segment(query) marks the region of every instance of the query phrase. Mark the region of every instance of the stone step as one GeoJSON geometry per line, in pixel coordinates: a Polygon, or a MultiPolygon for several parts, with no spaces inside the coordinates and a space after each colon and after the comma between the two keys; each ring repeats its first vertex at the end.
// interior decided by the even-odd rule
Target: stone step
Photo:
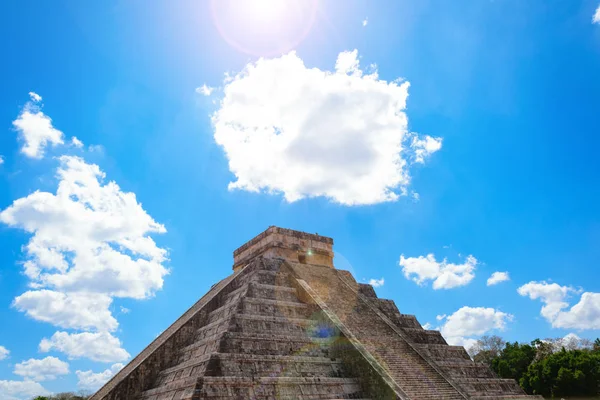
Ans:
{"type": "Polygon", "coordinates": [[[315,324],[313,320],[302,318],[297,318],[277,317],[257,315],[237,314],[233,317],[230,331],[236,332],[257,333],[270,332],[274,334],[279,334],[297,336],[306,336],[309,328],[315,324]]]}
{"type": "Polygon", "coordinates": [[[384,299],[373,298],[369,300],[371,300],[379,310],[380,310],[394,323],[398,326],[402,328],[415,328],[417,329],[422,328],[415,315],[404,314],[400,313],[394,302],[392,300],[384,299]]]}
{"type": "Polygon", "coordinates": [[[227,332],[224,336],[221,348],[222,352],[236,353],[241,354],[285,355],[297,354],[296,355],[328,357],[330,352],[329,339],[312,338],[305,334],[299,336],[281,335],[266,333],[257,333],[227,332]]]}
{"type": "Polygon", "coordinates": [[[543,397],[540,395],[485,395],[483,396],[474,396],[469,399],[473,400],[543,400],[543,397]]]}
{"type": "Polygon", "coordinates": [[[229,317],[237,312],[240,304],[236,301],[231,301],[218,308],[209,313],[208,316],[207,325],[212,323],[218,320],[229,317]]]}
{"type": "Polygon", "coordinates": [[[461,346],[454,346],[443,344],[415,344],[413,345],[423,352],[433,360],[445,360],[449,361],[460,362],[460,360],[472,361],[465,349],[461,346]]]}
{"type": "Polygon", "coordinates": [[[195,390],[199,380],[199,377],[192,377],[178,380],[173,382],[153,389],[147,390],[142,392],[139,399],[144,400],[169,400],[173,399],[190,400],[194,398],[195,390]]]}
{"type": "Polygon", "coordinates": [[[443,368],[448,375],[452,378],[497,378],[496,374],[486,365],[472,362],[460,362],[438,361],[438,365],[443,368]]]}
{"type": "MultiPolygon", "coordinates": [[[[224,376],[257,376],[286,377],[343,377],[342,372],[342,365],[340,361],[329,358],[293,355],[263,355],[220,353],[213,356],[216,367],[213,371],[218,371],[217,375],[224,376]]],[[[207,376],[212,374],[207,372],[207,376]]]]}
{"type": "Polygon", "coordinates": [[[204,377],[199,399],[255,399],[259,400],[290,399],[338,399],[361,398],[361,389],[356,379],[322,377],[318,378],[304,377],[261,377],[257,378],[243,377],[204,377]]]}
{"type": "Polygon", "coordinates": [[[240,313],[253,315],[274,316],[280,316],[290,318],[307,318],[316,312],[315,308],[303,303],[275,300],[260,298],[253,298],[247,297],[242,300],[240,313]]]}
{"type": "Polygon", "coordinates": [[[250,283],[248,290],[248,297],[259,298],[292,302],[300,302],[298,298],[296,289],[291,287],[272,285],[254,283],[250,283]]]}
{"type": "Polygon", "coordinates": [[[204,338],[184,347],[179,350],[178,363],[184,362],[192,358],[204,356],[204,355],[218,352],[219,350],[221,339],[223,336],[223,332],[215,335],[204,338]]]}
{"type": "MultiPolygon", "coordinates": [[[[207,354],[203,356],[191,359],[160,371],[159,376],[167,376],[180,371],[188,371],[182,374],[185,376],[189,376],[193,369],[199,366],[204,365],[210,360],[212,354],[207,354]]],[[[176,377],[178,380],[179,376],[176,377]]]]}
{"type": "Polygon", "coordinates": [[[422,328],[402,328],[404,332],[408,335],[412,342],[422,344],[447,344],[445,340],[439,331],[435,330],[425,330],[422,328]]]}
{"type": "Polygon", "coordinates": [[[221,334],[228,330],[231,324],[231,318],[222,318],[213,322],[209,323],[195,331],[194,342],[202,341],[208,338],[216,335],[221,334]]]}
{"type": "Polygon", "coordinates": [[[474,396],[489,395],[487,396],[504,395],[524,395],[523,389],[518,385],[516,381],[512,379],[490,378],[456,378],[456,380],[460,386],[464,388],[470,395],[474,396]]]}
{"type": "Polygon", "coordinates": [[[260,270],[256,271],[255,275],[252,280],[255,282],[262,284],[290,287],[292,286],[291,279],[291,275],[288,273],[277,271],[260,270]]]}

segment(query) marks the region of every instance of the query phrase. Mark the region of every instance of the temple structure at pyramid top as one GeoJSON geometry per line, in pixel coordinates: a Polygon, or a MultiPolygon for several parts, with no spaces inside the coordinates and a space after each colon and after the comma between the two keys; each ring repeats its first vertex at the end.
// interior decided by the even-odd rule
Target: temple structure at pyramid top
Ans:
{"type": "Polygon", "coordinates": [[[402,314],[391,300],[378,298],[372,286],[356,282],[350,273],[334,267],[333,240],[327,237],[272,226],[234,251],[233,273],[211,287],[208,292],[98,391],[90,400],[153,400],[248,399],[266,400],[285,399],[456,399],[492,400],[538,398],[526,395],[514,380],[498,378],[486,365],[473,362],[463,347],[447,345],[439,331],[425,330],[413,315],[402,314]]]}
{"type": "Polygon", "coordinates": [[[328,237],[272,226],[234,251],[234,271],[240,268],[258,255],[268,258],[280,258],[289,261],[333,268],[333,239],[328,237]]]}

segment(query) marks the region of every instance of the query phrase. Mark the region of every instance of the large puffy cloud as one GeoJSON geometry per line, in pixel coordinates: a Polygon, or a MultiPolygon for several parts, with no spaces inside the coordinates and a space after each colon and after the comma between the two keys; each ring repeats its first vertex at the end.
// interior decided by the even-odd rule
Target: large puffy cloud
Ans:
{"type": "Polygon", "coordinates": [[[20,228],[33,235],[24,249],[28,258],[24,265],[24,273],[31,281],[30,286],[35,289],[27,292],[15,299],[14,306],[36,319],[49,322],[61,327],[102,330],[114,330],[118,325],[108,309],[112,297],[146,298],[162,288],[164,276],[169,272],[163,265],[166,260],[166,251],[158,247],[149,235],[153,233],[165,233],[164,226],[154,221],[136,200],[135,194],[123,192],[115,182],[103,183],[104,174],[97,165],[86,163],[82,158],[62,156],[57,174],[59,182],[56,194],[37,191],[26,197],[15,200],[12,205],[0,213],[0,221],[10,226],[20,228]]]}
{"type": "Polygon", "coordinates": [[[161,287],[167,271],[162,264],[165,260],[166,251],[158,247],[148,234],[166,232],[164,226],[155,222],[136,200],[135,194],[122,192],[116,182],[102,183],[104,174],[97,165],[85,163],[82,158],[63,156],[58,171],[59,184],[56,194],[37,191],[24,198],[14,201],[12,205],[0,213],[0,221],[33,234],[25,249],[30,258],[25,271],[29,278],[40,284],[68,291],[80,291],[99,292],[121,297],[145,298],[161,287]]]}
{"type": "Polygon", "coordinates": [[[30,380],[19,381],[9,380],[0,380],[0,400],[28,400],[36,396],[51,394],[51,393],[40,384],[30,380]]]}
{"type": "Polygon", "coordinates": [[[408,120],[405,112],[409,82],[380,80],[376,71],[365,73],[360,69],[357,51],[339,53],[334,72],[306,67],[301,59],[293,52],[276,59],[262,59],[249,65],[240,73],[225,80],[223,100],[212,118],[215,141],[223,147],[229,161],[229,167],[236,179],[229,188],[282,193],[289,202],[308,197],[323,196],[345,205],[370,204],[395,200],[405,192],[410,180],[408,165],[415,162],[423,162],[428,155],[440,149],[442,139],[430,137],[419,138],[408,132],[408,120]]]}
{"type": "Polygon", "coordinates": [[[84,371],[77,370],[76,374],[78,378],[78,386],[82,389],[95,391],[105,384],[109,379],[122,369],[124,365],[120,363],[116,363],[109,368],[102,372],[96,373],[90,370],[84,371]]]}
{"type": "Polygon", "coordinates": [[[114,331],[117,327],[119,322],[112,316],[109,307],[112,301],[111,297],[103,294],[80,292],[64,293],[48,290],[38,290],[34,291],[28,291],[14,299],[13,305],[19,310],[24,312],[33,319],[51,323],[62,328],[87,329],[94,329],[114,331]]]}
{"type": "Polygon", "coordinates": [[[69,374],[69,364],[55,357],[50,356],[43,359],[32,359],[16,364],[14,368],[14,373],[27,379],[38,381],[53,380],[60,376],[69,374]]]}
{"type": "Polygon", "coordinates": [[[464,306],[451,315],[446,317],[445,322],[439,329],[449,344],[463,346],[467,348],[471,347],[476,341],[475,337],[481,336],[493,330],[505,330],[507,322],[513,319],[512,315],[492,308],[464,306]]]}
{"type": "Polygon", "coordinates": [[[38,94],[31,92],[29,94],[31,99],[25,106],[15,121],[13,121],[13,125],[18,132],[23,144],[20,152],[31,158],[42,158],[44,154],[44,148],[49,144],[53,146],[64,143],[63,138],[63,133],[52,126],[52,120],[41,111],[40,103],[42,99],[38,94]]]}
{"type": "Polygon", "coordinates": [[[523,296],[526,296],[534,300],[538,299],[542,301],[543,305],[541,311],[541,315],[555,328],[566,328],[582,330],[591,329],[600,329],[600,293],[588,292],[582,293],[579,302],[574,305],[569,309],[569,302],[566,301],[570,295],[578,293],[575,289],[555,283],[540,282],[532,281],[518,288],[518,293],[523,296]]]}
{"type": "Polygon", "coordinates": [[[5,359],[9,356],[10,352],[8,349],[3,346],[0,346],[0,360],[4,360],[5,359]]]}
{"type": "Polygon", "coordinates": [[[107,332],[87,332],[77,333],[57,332],[50,338],[43,338],[39,345],[40,352],[48,352],[53,350],[65,353],[69,359],[87,358],[95,361],[106,362],[117,362],[127,360],[130,356],[128,352],[122,348],[120,340],[107,332]]]}
{"type": "Polygon", "coordinates": [[[436,261],[434,254],[428,254],[427,256],[411,257],[406,258],[402,254],[399,263],[406,278],[411,279],[418,284],[422,285],[429,281],[433,281],[432,287],[435,289],[449,289],[466,285],[471,282],[474,277],[474,271],[478,262],[476,258],[469,254],[464,263],[460,264],[448,263],[446,259],[440,262],[436,261]]]}

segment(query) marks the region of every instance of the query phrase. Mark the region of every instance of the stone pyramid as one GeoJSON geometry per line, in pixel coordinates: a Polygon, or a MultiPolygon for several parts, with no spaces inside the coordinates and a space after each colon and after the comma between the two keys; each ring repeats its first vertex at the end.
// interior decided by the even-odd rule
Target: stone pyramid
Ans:
{"type": "Polygon", "coordinates": [[[216,284],[205,295],[97,392],[90,400],[277,399],[513,399],[540,398],[526,395],[514,380],[500,379],[486,366],[472,362],[464,348],[448,345],[438,331],[424,330],[413,315],[401,314],[393,301],[378,298],[370,285],[357,283],[349,272],[333,268],[332,238],[275,227],[271,227],[234,252],[234,273],[216,284]]]}

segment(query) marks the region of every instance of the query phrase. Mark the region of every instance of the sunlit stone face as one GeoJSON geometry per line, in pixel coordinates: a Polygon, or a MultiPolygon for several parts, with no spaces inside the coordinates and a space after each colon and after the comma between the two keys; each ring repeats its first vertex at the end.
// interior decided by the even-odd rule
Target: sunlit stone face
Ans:
{"type": "Polygon", "coordinates": [[[213,20],[223,38],[232,46],[243,52],[257,56],[273,56],[282,54],[296,47],[308,34],[313,24],[317,10],[317,0],[211,0],[211,8],[213,20]]]}

